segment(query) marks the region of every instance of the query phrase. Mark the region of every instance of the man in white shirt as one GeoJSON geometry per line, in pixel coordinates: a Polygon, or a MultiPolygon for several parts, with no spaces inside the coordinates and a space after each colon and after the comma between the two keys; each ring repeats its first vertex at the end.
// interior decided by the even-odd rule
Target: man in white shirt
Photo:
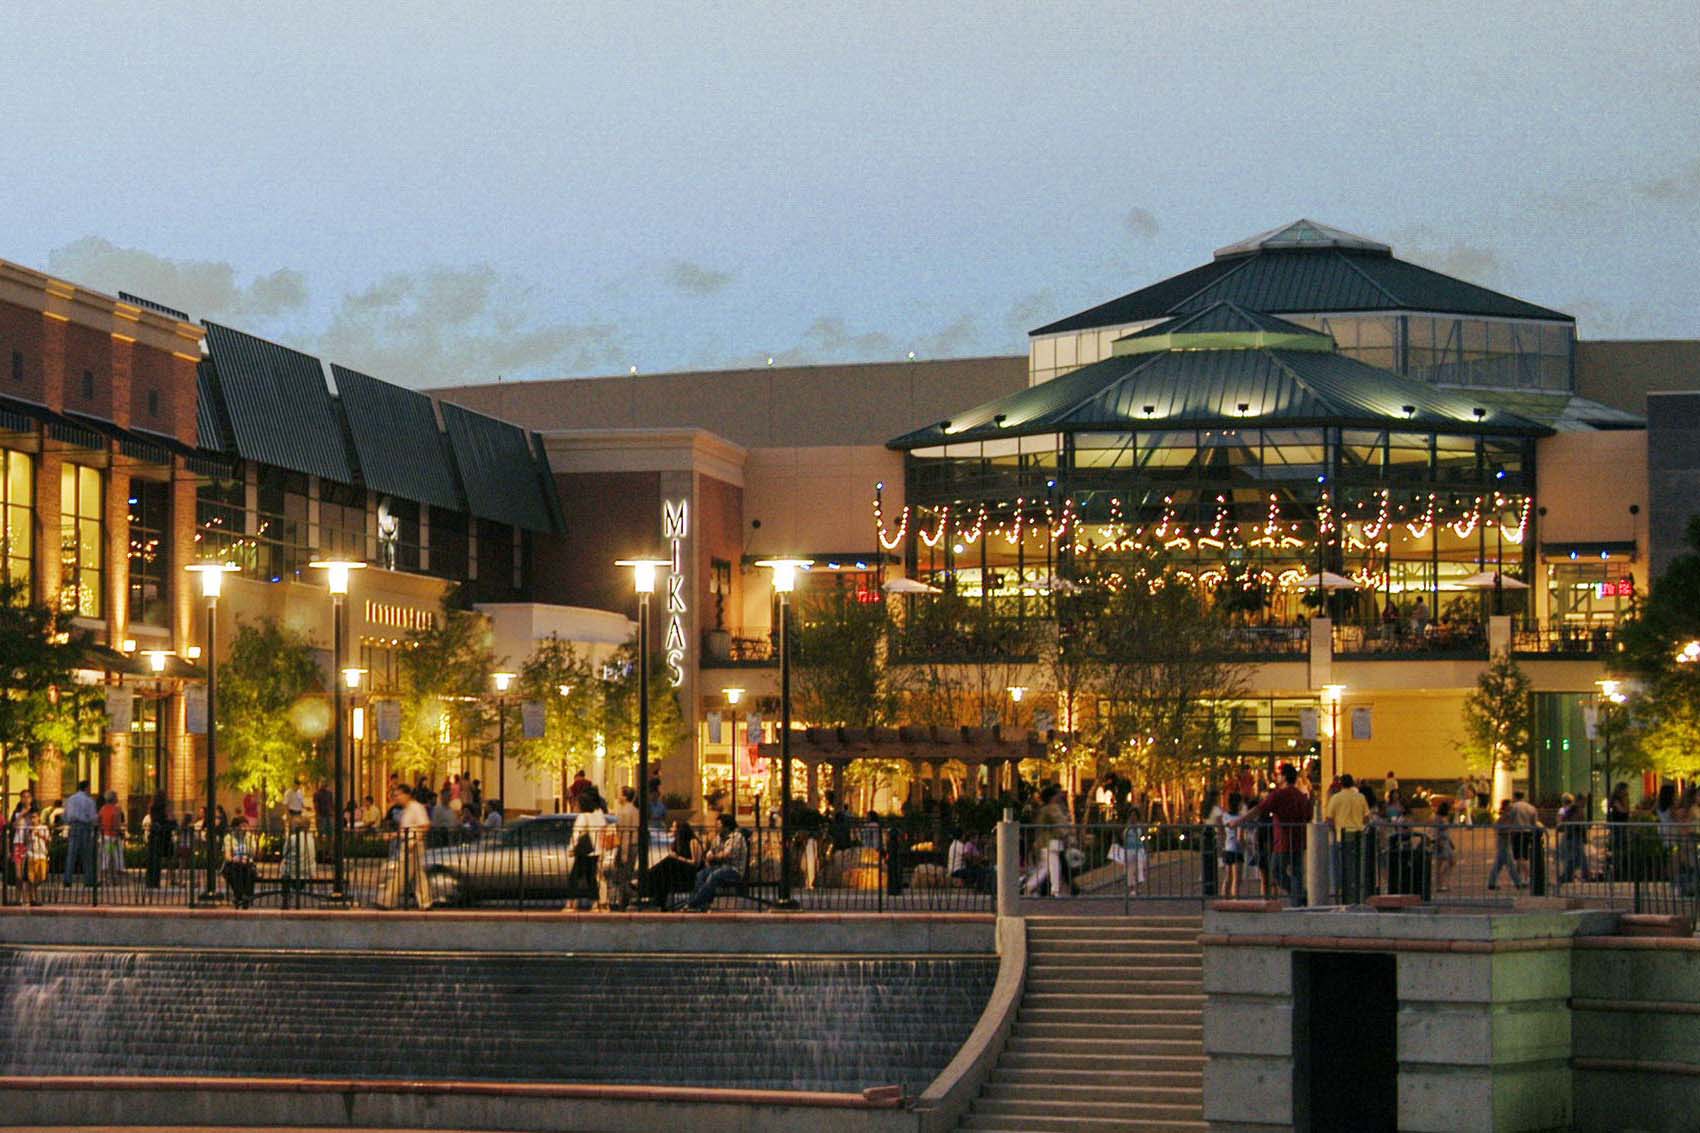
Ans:
{"type": "Polygon", "coordinates": [[[410,888],[419,909],[424,910],[431,908],[431,898],[424,860],[426,837],[431,825],[430,815],[406,784],[398,784],[392,789],[391,800],[396,810],[397,829],[393,837],[392,855],[384,887],[377,903],[380,908],[397,908],[410,888]]]}

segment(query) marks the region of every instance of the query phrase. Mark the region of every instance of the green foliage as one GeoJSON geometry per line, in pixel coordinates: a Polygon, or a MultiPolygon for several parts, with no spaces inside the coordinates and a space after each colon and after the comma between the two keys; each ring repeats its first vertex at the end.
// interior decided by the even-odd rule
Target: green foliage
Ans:
{"type": "Polygon", "coordinates": [[[603,712],[603,683],[586,657],[579,653],[573,644],[552,636],[539,644],[520,670],[518,684],[520,697],[545,705],[545,736],[509,745],[519,765],[530,769],[549,770],[562,778],[565,797],[567,777],[577,768],[588,768],[594,760],[603,712]]]}
{"type": "Polygon", "coordinates": [[[1467,739],[1460,747],[1473,770],[1491,772],[1498,766],[1513,771],[1522,766],[1528,755],[1531,734],[1532,700],[1529,679],[1508,651],[1494,658],[1478,678],[1476,688],[1466,699],[1463,717],[1467,739]]]}
{"type": "Polygon", "coordinates": [[[452,596],[446,597],[438,623],[418,637],[413,646],[401,654],[398,663],[402,693],[402,731],[390,757],[393,769],[405,775],[431,773],[475,742],[480,742],[495,719],[486,698],[491,689],[490,675],[495,666],[488,625],[480,614],[452,606],[452,596]]]}
{"type": "Polygon", "coordinates": [[[73,748],[96,712],[101,690],[76,684],[74,672],[79,666],[81,654],[93,641],[87,632],[61,625],[61,615],[50,607],[29,602],[27,585],[16,582],[0,582],[0,674],[4,674],[4,691],[0,695],[0,743],[7,766],[32,772],[44,747],[73,748]]]}
{"type": "Polygon", "coordinates": [[[870,726],[890,723],[895,716],[897,697],[892,674],[885,661],[892,624],[884,602],[863,603],[854,594],[842,589],[799,596],[791,612],[792,686],[794,711],[799,719],[816,726],[870,726]]]}
{"type": "Polygon", "coordinates": [[[907,604],[905,621],[894,638],[894,652],[901,665],[892,691],[901,696],[905,722],[937,726],[979,725],[984,718],[1002,718],[1008,686],[1025,682],[1023,675],[1043,650],[1049,620],[1035,609],[1023,618],[1007,606],[984,606],[953,593],[919,597],[907,604]]]}
{"type": "Polygon", "coordinates": [[[1691,642],[1700,641],[1700,518],[1691,518],[1687,533],[1688,551],[1673,558],[1654,583],[1637,616],[1620,629],[1621,664],[1638,678],[1639,688],[1625,707],[1614,712],[1622,717],[1618,735],[1613,736],[1613,766],[1628,772],[1652,770],[1668,776],[1687,775],[1700,767],[1700,662],[1677,660],[1691,642]]]}
{"type": "Polygon", "coordinates": [[[301,773],[317,775],[324,770],[315,763],[315,741],[324,735],[331,723],[324,702],[322,676],[306,634],[269,619],[239,625],[227,656],[218,666],[217,717],[220,739],[229,761],[224,779],[232,788],[243,791],[265,787],[272,795],[282,791],[301,773]]]}
{"type": "MultiPolygon", "coordinates": [[[[601,725],[608,760],[619,767],[636,765],[639,736],[639,676],[637,666],[637,644],[635,636],[610,659],[608,670],[613,678],[603,683],[601,725]]],[[[650,726],[649,760],[653,766],[657,760],[669,756],[689,738],[689,732],[680,710],[675,689],[671,686],[664,660],[658,655],[651,655],[649,676],[650,726]]]]}
{"type": "Polygon", "coordinates": [[[1246,695],[1250,669],[1228,647],[1228,613],[1215,606],[1199,588],[1173,580],[1159,560],[1150,566],[1110,588],[1101,613],[1093,619],[1085,647],[1100,659],[1095,685],[1104,699],[1097,740],[1113,766],[1147,789],[1181,781],[1203,772],[1223,744],[1224,721],[1219,704],[1246,695]]]}

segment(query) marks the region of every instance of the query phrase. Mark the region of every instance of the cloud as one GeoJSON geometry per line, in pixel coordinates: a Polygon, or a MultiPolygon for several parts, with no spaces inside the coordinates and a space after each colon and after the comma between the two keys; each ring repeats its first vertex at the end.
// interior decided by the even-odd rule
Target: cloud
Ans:
{"type": "Polygon", "coordinates": [[[1633,191],[1643,197],[1661,203],[1683,203],[1700,200],[1700,158],[1696,158],[1685,167],[1675,173],[1656,178],[1639,180],[1631,184],[1633,191]]]}
{"type": "Polygon", "coordinates": [[[578,324],[540,321],[530,312],[523,288],[485,264],[461,268],[436,267],[417,272],[392,274],[341,301],[316,346],[320,355],[398,383],[417,387],[485,380],[501,375],[551,375],[613,365],[621,358],[618,328],[607,324],[578,324]]]}
{"type": "Polygon", "coordinates": [[[772,354],[773,362],[778,365],[792,365],[825,361],[852,361],[888,359],[895,355],[897,347],[893,337],[877,331],[853,333],[841,317],[823,316],[814,320],[792,348],[772,354]]]}
{"type": "Polygon", "coordinates": [[[265,319],[302,309],[308,298],[305,276],[287,267],[253,279],[245,286],[238,282],[236,269],[227,262],[176,260],[138,249],[121,247],[102,237],[87,236],[48,253],[48,271],[81,284],[111,292],[124,291],[186,312],[194,318],[241,319],[265,319]]]}
{"type": "Polygon", "coordinates": [[[1638,308],[1626,309],[1610,303],[1583,297],[1557,306],[1577,318],[1577,337],[1587,339],[1635,338],[1645,336],[1656,331],[1656,321],[1638,308]]]}
{"type": "Polygon", "coordinates": [[[732,273],[715,270],[693,262],[684,260],[675,260],[667,266],[665,273],[666,282],[678,291],[691,295],[706,296],[720,292],[735,279],[732,273]]]}
{"type": "Polygon", "coordinates": [[[1011,305],[1004,319],[1006,328],[1024,336],[1035,327],[1053,321],[1056,317],[1058,299],[1054,289],[1047,287],[1018,299],[1011,305]]]}
{"type": "Polygon", "coordinates": [[[963,314],[939,330],[916,340],[911,348],[919,358],[936,358],[977,353],[981,345],[981,331],[978,320],[971,314],[963,314]]]}
{"type": "Polygon", "coordinates": [[[1419,225],[1392,233],[1391,240],[1396,255],[1439,272],[1483,285],[1505,278],[1508,266],[1496,251],[1487,245],[1459,240],[1450,233],[1419,225]]]}
{"type": "Polygon", "coordinates": [[[1152,239],[1158,234],[1159,224],[1155,215],[1149,210],[1139,207],[1130,208],[1124,219],[1124,225],[1131,234],[1142,239],[1152,239]]]}

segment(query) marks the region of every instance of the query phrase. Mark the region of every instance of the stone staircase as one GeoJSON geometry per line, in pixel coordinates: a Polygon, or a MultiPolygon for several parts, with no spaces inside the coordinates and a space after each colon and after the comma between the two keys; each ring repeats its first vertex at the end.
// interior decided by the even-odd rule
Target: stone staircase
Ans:
{"type": "Polygon", "coordinates": [[[1207,1128],[1203,1119],[1202,952],[1198,940],[1202,925],[1200,916],[1067,917],[1028,917],[1026,985],[1014,1025],[1001,1057],[958,1128],[999,1133],[1044,1133],[1066,1131],[1134,1133],[1196,1133],[1207,1128]]]}

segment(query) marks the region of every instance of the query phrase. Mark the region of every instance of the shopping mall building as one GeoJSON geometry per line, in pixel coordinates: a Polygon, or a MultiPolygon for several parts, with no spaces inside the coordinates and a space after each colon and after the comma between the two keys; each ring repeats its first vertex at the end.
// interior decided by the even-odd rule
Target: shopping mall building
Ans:
{"type": "MultiPolygon", "coordinates": [[[[1580,712],[1612,652],[1614,629],[1679,542],[1700,481],[1700,392],[1700,342],[1577,342],[1573,317],[1416,266],[1373,241],[1303,221],[1218,250],[1209,263],[1034,330],[1027,355],[459,385],[420,393],[134,297],[105,295],[0,261],[0,448],[4,448],[5,572],[73,611],[107,646],[89,677],[137,693],[129,725],[65,758],[61,781],[86,774],[134,798],[154,785],[156,733],[172,793],[193,796],[201,750],[184,711],[203,623],[185,563],[214,554],[239,564],[221,605],[221,638],[241,619],[280,616],[329,649],[330,599],[310,560],[335,553],[367,560],[350,597],[352,639],[376,697],[395,687],[395,657],[453,588],[489,616],[495,648],[511,667],[552,632],[606,653],[631,633],[632,581],[614,559],[659,552],[680,568],[658,601],[652,645],[667,661],[695,742],[662,761],[666,788],[701,798],[739,774],[750,805],[749,713],[772,740],[778,681],[772,647],[775,599],[759,559],[790,554],[816,561],[805,588],[839,587],[875,602],[901,576],[953,593],[992,620],[1043,619],[1075,580],[1116,575],[1152,548],[1240,610],[1233,647],[1249,667],[1251,695],[1233,705],[1229,758],[1277,759],[1309,741],[1305,719],[1324,685],[1344,686],[1338,742],[1344,770],[1421,781],[1459,777],[1460,704],[1493,651],[1511,649],[1539,691],[1532,779],[1538,794],[1586,788],[1594,760],[1580,712]],[[176,654],[157,681],[138,658],[152,648],[176,654]],[[1334,589],[1307,604],[1319,572],[1334,589]]],[[[1058,709],[1042,667],[1013,658],[960,722],[1021,733],[1058,709]]],[[[879,751],[927,774],[959,770],[938,738],[879,751]]],[[[511,804],[548,810],[559,786],[509,768],[511,804]]],[[[382,776],[384,747],[364,731],[355,748],[363,783],[382,776]]],[[[818,733],[797,747],[812,769],[853,751],[818,733]]],[[[469,748],[461,771],[492,781],[500,772],[491,746],[469,748]]]]}

